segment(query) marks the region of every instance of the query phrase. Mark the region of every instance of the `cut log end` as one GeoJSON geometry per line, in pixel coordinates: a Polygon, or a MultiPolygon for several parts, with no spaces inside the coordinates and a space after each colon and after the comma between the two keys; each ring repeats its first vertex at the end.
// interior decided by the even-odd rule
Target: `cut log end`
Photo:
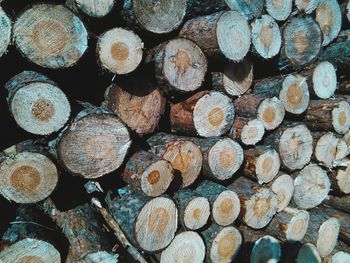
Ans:
{"type": "Polygon", "coordinates": [[[177,221],[178,215],[177,209],[175,203],[171,199],[164,197],[158,197],[153,199],[143,206],[141,210],[136,219],[135,234],[136,239],[141,248],[146,251],[153,252],[158,251],[167,247],[174,238],[178,223],[177,221]]]}
{"type": "Polygon", "coordinates": [[[255,241],[252,251],[251,255],[250,260],[251,263],[255,263],[264,262],[275,263],[279,262],[281,255],[281,246],[279,241],[273,237],[271,236],[264,236],[255,241]]]}
{"type": "Polygon", "coordinates": [[[134,32],[120,28],[116,28],[106,32],[99,38],[97,46],[97,53],[102,67],[115,74],[126,74],[131,72],[135,70],[141,62],[142,58],[143,50],[142,52],[143,45],[142,40],[134,32]]]}
{"type": "Polygon", "coordinates": [[[202,85],[207,69],[207,61],[204,54],[196,44],[189,40],[181,38],[177,38],[168,42],[164,49],[164,53],[162,57],[161,65],[158,65],[162,75],[157,77],[162,81],[168,82],[172,90],[180,92],[189,92],[197,90],[202,85]]]}
{"type": "Polygon", "coordinates": [[[316,164],[311,164],[302,169],[294,181],[295,190],[294,193],[293,198],[295,202],[300,208],[307,209],[313,208],[319,205],[327,196],[330,190],[330,181],[326,172],[316,164]]]}
{"type": "Polygon", "coordinates": [[[325,46],[332,42],[338,35],[341,29],[342,23],[342,13],[338,1],[334,0],[320,0],[319,4],[316,9],[316,20],[320,26],[321,30],[323,34],[323,41],[322,45],[325,46]]]}
{"type": "Polygon", "coordinates": [[[321,225],[319,229],[318,234],[317,244],[316,246],[319,252],[321,257],[325,257],[331,254],[337,243],[339,233],[340,229],[340,225],[338,219],[334,218],[330,218],[321,225]]]}
{"type": "Polygon", "coordinates": [[[349,103],[345,101],[341,101],[338,106],[332,110],[332,124],[335,131],[340,134],[345,134],[350,128],[350,105],[349,103]]]}
{"type": "Polygon", "coordinates": [[[341,194],[350,194],[350,166],[349,166],[345,168],[347,169],[339,169],[333,172],[333,173],[331,176],[333,190],[339,190],[337,191],[341,194]]]}
{"type": "Polygon", "coordinates": [[[86,51],[88,44],[88,35],[85,27],[81,20],[76,16],[72,12],[62,5],[42,4],[38,4],[27,10],[18,18],[14,25],[14,40],[17,47],[25,57],[40,66],[52,69],[70,67],[76,63],[86,51]]]}
{"type": "Polygon", "coordinates": [[[267,0],[266,3],[266,9],[270,16],[274,18],[274,19],[278,21],[282,21],[286,20],[289,16],[291,12],[292,8],[292,1],[286,0],[267,0]]]}
{"type": "Polygon", "coordinates": [[[278,98],[274,97],[272,98],[268,98],[262,101],[257,110],[257,117],[263,124],[266,130],[273,130],[277,128],[283,121],[285,116],[285,109],[283,104],[278,98]]]}
{"type": "Polygon", "coordinates": [[[151,32],[159,34],[168,33],[174,30],[179,27],[183,20],[186,14],[186,9],[187,5],[186,0],[174,0],[162,1],[158,0],[150,5],[148,0],[133,0],[132,2],[135,15],[138,22],[142,27],[151,32]]]}
{"type": "Polygon", "coordinates": [[[270,149],[259,156],[256,161],[255,171],[259,184],[267,183],[273,180],[274,177],[278,174],[280,167],[280,158],[278,154],[274,149],[270,149]]]}
{"type": "Polygon", "coordinates": [[[254,229],[260,229],[266,226],[271,220],[277,211],[278,203],[277,196],[271,191],[267,189],[262,188],[247,201],[245,205],[245,212],[243,220],[247,225],[254,229]]]}
{"type": "Polygon", "coordinates": [[[350,254],[345,252],[344,252],[341,251],[336,253],[331,257],[330,262],[331,263],[339,263],[350,262],[350,254]]]}
{"type": "Polygon", "coordinates": [[[221,229],[216,235],[212,242],[211,247],[207,248],[209,252],[209,257],[212,262],[216,262],[220,263],[231,262],[238,252],[242,243],[242,237],[239,231],[235,227],[229,226],[221,229]]]}
{"type": "Polygon", "coordinates": [[[61,129],[65,125],[69,118],[71,109],[70,104],[65,94],[58,88],[52,84],[41,82],[33,82],[19,89],[12,98],[10,104],[11,113],[12,113],[18,125],[28,132],[39,135],[48,135],[61,129]]]}
{"type": "Polygon", "coordinates": [[[307,243],[306,242],[299,250],[298,255],[296,261],[298,263],[321,263],[322,261],[319,253],[317,249],[313,244],[307,243]]]}
{"type": "MultiPolygon", "coordinates": [[[[309,213],[303,210],[297,210],[293,215],[290,221],[287,226],[286,233],[286,238],[287,240],[292,242],[301,241],[305,235],[306,234],[309,222],[309,217],[310,219],[309,213]]],[[[285,211],[288,213],[289,210],[295,210],[297,209],[292,209],[287,207],[285,211]]]]}
{"type": "Polygon", "coordinates": [[[1,37],[0,42],[0,57],[2,57],[6,52],[10,43],[11,39],[11,34],[12,26],[10,18],[7,15],[0,6],[0,22],[1,20],[0,29],[0,33],[1,37]]]}
{"type": "Polygon", "coordinates": [[[227,11],[220,16],[216,29],[217,39],[218,44],[221,51],[225,57],[233,61],[237,62],[241,61],[245,57],[249,50],[251,42],[251,31],[249,26],[247,22],[238,12],[234,11],[227,11]]]}
{"type": "Polygon", "coordinates": [[[4,250],[0,253],[0,261],[5,263],[5,262],[28,263],[28,262],[33,263],[54,263],[61,262],[61,257],[59,252],[51,244],[44,241],[33,239],[28,238],[17,242],[8,248],[4,250]]]}
{"type": "Polygon", "coordinates": [[[241,140],[243,144],[248,145],[255,145],[262,140],[263,137],[265,133],[265,128],[263,122],[257,119],[255,119],[250,121],[242,128],[240,141],[241,140]]]}
{"type": "Polygon", "coordinates": [[[300,114],[306,111],[310,100],[310,96],[308,86],[305,78],[299,75],[289,75],[284,79],[280,93],[279,98],[282,102],[284,106],[286,111],[293,114],[300,114]]]}
{"type": "Polygon", "coordinates": [[[206,252],[204,243],[202,239],[198,233],[190,231],[186,231],[175,236],[174,240],[171,243],[168,248],[167,248],[162,252],[160,260],[161,263],[174,263],[178,262],[189,263],[199,263],[204,262],[206,252]]]}
{"type": "Polygon", "coordinates": [[[295,0],[296,7],[301,11],[307,14],[311,14],[317,7],[319,5],[319,1],[321,0],[295,0]]]}
{"type": "Polygon", "coordinates": [[[43,155],[38,153],[23,152],[6,158],[0,165],[0,186],[1,184],[0,192],[6,199],[20,203],[34,203],[42,200],[50,195],[55,188],[58,180],[58,172],[53,162],[43,155]]]}
{"type": "Polygon", "coordinates": [[[212,209],[212,213],[214,221],[219,225],[226,226],[232,224],[237,218],[240,212],[240,201],[238,195],[234,192],[230,190],[226,190],[219,194],[215,201],[214,201],[212,209]]]}
{"type": "Polygon", "coordinates": [[[272,58],[278,54],[281,48],[281,34],[280,29],[278,25],[274,19],[268,15],[263,15],[262,17],[254,20],[251,25],[252,29],[252,42],[254,46],[256,52],[262,57],[266,59],[272,58]]]}
{"type": "Polygon", "coordinates": [[[213,175],[215,175],[215,178],[219,180],[225,180],[230,178],[238,171],[241,166],[243,162],[244,156],[242,147],[236,142],[232,140],[227,138],[223,138],[213,145],[209,152],[208,157],[209,166],[213,175]]]}
{"type": "Polygon", "coordinates": [[[302,169],[306,164],[310,162],[313,151],[313,139],[311,134],[309,130],[303,125],[299,125],[292,127],[285,130],[280,138],[278,147],[281,160],[285,167],[292,170],[302,169]]]}
{"type": "Polygon", "coordinates": [[[184,223],[185,227],[192,230],[196,230],[199,229],[204,226],[207,222],[209,218],[210,214],[210,205],[208,199],[203,197],[195,197],[190,201],[185,209],[184,214],[184,223]]]}
{"type": "Polygon", "coordinates": [[[58,156],[60,161],[68,171],[74,174],[80,175],[86,178],[97,178],[115,170],[122,164],[131,144],[130,136],[128,131],[118,118],[108,114],[90,114],[74,122],[72,126],[66,130],[59,142],[58,147],[58,156]]]}
{"type": "Polygon", "coordinates": [[[313,83],[313,89],[317,97],[321,98],[322,99],[327,99],[334,95],[335,91],[337,87],[337,79],[335,67],[330,63],[326,61],[317,65],[313,73],[312,79],[313,83]]]}
{"type": "Polygon", "coordinates": [[[105,251],[100,251],[98,252],[89,254],[84,257],[84,263],[114,263],[118,262],[118,254],[111,254],[105,251]]]}
{"type": "Polygon", "coordinates": [[[193,111],[193,122],[196,130],[199,135],[205,137],[220,136],[227,132],[233,123],[235,114],[233,104],[229,97],[219,92],[210,92],[202,97],[198,100],[193,111]]]}
{"type": "Polygon", "coordinates": [[[278,203],[278,208],[277,212],[280,212],[287,207],[291,200],[294,192],[294,181],[292,177],[286,174],[283,174],[277,178],[272,184],[271,186],[271,190],[277,195],[278,203]]]}
{"type": "Polygon", "coordinates": [[[111,12],[114,6],[115,2],[115,0],[102,0],[104,1],[96,0],[74,0],[78,8],[87,15],[93,17],[99,18],[105,16],[111,12]]]}
{"type": "Polygon", "coordinates": [[[248,91],[251,86],[253,82],[253,65],[250,59],[246,58],[242,62],[238,63],[227,63],[224,68],[223,72],[213,72],[212,77],[213,87],[218,90],[224,90],[227,94],[231,96],[238,97],[242,95],[248,91]]]}

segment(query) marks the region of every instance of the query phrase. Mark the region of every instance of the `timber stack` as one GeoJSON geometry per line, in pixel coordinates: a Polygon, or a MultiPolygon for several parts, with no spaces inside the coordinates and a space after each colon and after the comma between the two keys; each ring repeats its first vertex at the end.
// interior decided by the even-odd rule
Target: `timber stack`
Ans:
{"type": "Polygon", "coordinates": [[[12,1],[0,1],[0,66],[10,77],[0,84],[4,93],[4,111],[8,111],[20,131],[28,136],[2,148],[0,154],[0,198],[14,212],[0,220],[0,263],[113,263],[117,262],[266,263],[276,262],[319,263],[350,263],[350,1],[336,0],[123,0],[68,0],[61,3],[35,3],[18,11],[12,1]],[[96,79],[106,75],[109,81],[99,83],[100,87],[75,86],[83,99],[85,88],[92,88],[98,103],[90,104],[88,98],[78,101],[62,80],[66,74],[84,71],[95,66],[99,73],[96,79]],[[18,73],[6,68],[2,61],[17,52],[14,58],[27,60],[28,67],[18,73]],[[91,23],[95,21],[101,27],[97,29],[91,23]]]}

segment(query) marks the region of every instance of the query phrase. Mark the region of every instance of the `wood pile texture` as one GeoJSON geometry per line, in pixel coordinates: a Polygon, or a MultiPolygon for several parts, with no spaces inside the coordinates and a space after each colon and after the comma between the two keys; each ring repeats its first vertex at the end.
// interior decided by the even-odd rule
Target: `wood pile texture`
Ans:
{"type": "Polygon", "coordinates": [[[0,0],[0,109],[1,113],[0,164],[0,263],[114,263],[118,262],[205,263],[350,263],[350,0],[66,0],[40,1],[0,0]]]}

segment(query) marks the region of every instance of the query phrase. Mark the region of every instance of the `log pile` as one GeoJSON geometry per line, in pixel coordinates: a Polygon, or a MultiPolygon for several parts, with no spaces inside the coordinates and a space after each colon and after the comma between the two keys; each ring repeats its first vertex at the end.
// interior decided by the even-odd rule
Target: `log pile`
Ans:
{"type": "Polygon", "coordinates": [[[60,263],[170,262],[254,263],[289,262],[350,263],[350,28],[349,1],[333,0],[201,0],[154,1],[138,0],[70,0],[60,3],[35,3],[16,12],[12,1],[0,1],[0,64],[8,77],[0,84],[4,92],[4,113],[7,109],[17,127],[27,136],[27,140],[18,139],[13,130],[14,143],[1,142],[0,163],[0,197],[13,213],[0,220],[0,263],[60,263]],[[109,77],[107,82],[98,82],[98,87],[79,85],[67,88],[64,79],[74,84],[70,74],[81,71],[83,75],[90,75],[89,69],[95,66],[99,73],[86,78],[109,77]],[[13,73],[3,62],[14,53],[19,53],[13,59],[27,59],[26,68],[13,73]],[[92,87],[93,105],[83,95],[92,87]],[[95,23],[102,26],[96,31],[95,23]]]}

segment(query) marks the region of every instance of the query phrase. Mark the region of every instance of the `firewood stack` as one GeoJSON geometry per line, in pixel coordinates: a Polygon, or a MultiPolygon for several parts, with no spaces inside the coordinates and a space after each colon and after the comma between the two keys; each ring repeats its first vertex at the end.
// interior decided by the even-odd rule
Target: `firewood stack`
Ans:
{"type": "Polygon", "coordinates": [[[0,57],[6,57],[16,50],[33,66],[14,74],[2,84],[8,109],[18,127],[26,132],[29,139],[3,149],[0,155],[0,194],[16,211],[16,216],[5,229],[0,244],[0,263],[119,262],[208,262],[219,263],[240,262],[265,263],[269,262],[344,263],[350,261],[350,1],[336,0],[154,0],[68,0],[64,3],[35,3],[11,17],[11,1],[3,0],[0,9],[0,57]],[[113,78],[106,87],[73,86],[83,94],[85,89],[92,88],[96,97],[106,93],[98,105],[73,100],[55,72],[61,76],[85,63],[89,67],[99,67],[100,74],[113,78]],[[67,210],[57,205],[69,190],[86,197],[67,210]],[[86,24],[118,15],[119,22],[108,22],[96,37],[86,24]],[[58,232],[66,242],[63,246],[53,237],[52,230],[58,232]],[[78,179],[73,187],[65,189],[67,177],[78,179]],[[84,58],[88,52],[94,53],[94,64],[84,58]],[[87,192],[80,190],[84,184],[87,192]]]}

